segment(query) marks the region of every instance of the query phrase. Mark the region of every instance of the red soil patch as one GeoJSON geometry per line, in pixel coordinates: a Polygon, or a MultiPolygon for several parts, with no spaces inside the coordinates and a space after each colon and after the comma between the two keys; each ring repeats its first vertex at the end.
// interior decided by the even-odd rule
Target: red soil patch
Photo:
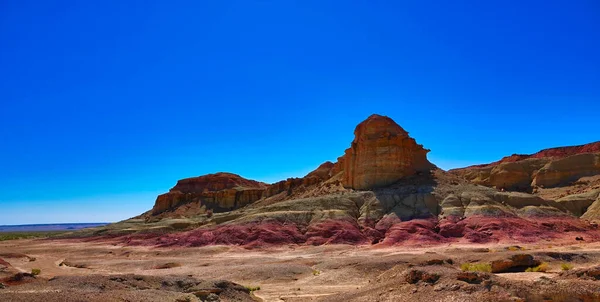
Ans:
{"type": "Polygon", "coordinates": [[[451,241],[439,234],[437,225],[438,223],[437,219],[432,218],[430,219],[418,219],[397,223],[390,227],[385,235],[385,238],[381,244],[384,245],[395,245],[399,244],[410,245],[426,245],[443,243],[451,241]]]}
{"type": "Polygon", "coordinates": [[[516,217],[510,217],[502,218],[478,216],[472,216],[459,221],[442,220],[439,226],[441,235],[445,237],[463,238],[464,241],[475,243],[500,242],[534,242],[542,240],[563,241],[574,241],[576,237],[581,236],[593,241],[600,240],[600,232],[592,226],[578,219],[565,217],[537,218],[527,219],[516,217]]]}
{"type": "Polygon", "coordinates": [[[306,243],[311,245],[334,244],[364,244],[372,242],[367,235],[363,234],[357,224],[348,221],[340,220],[329,220],[310,226],[306,234],[307,239],[306,243]]]}
{"type": "Polygon", "coordinates": [[[421,245],[432,245],[456,242],[481,243],[501,242],[510,243],[527,243],[547,240],[557,244],[574,242],[578,236],[587,241],[600,241],[600,232],[595,226],[575,218],[565,217],[555,217],[533,218],[472,216],[464,219],[453,217],[439,221],[435,218],[401,221],[394,219],[378,223],[375,227],[362,226],[353,221],[343,220],[328,220],[308,226],[276,222],[263,222],[234,225],[224,225],[211,228],[203,228],[180,233],[160,234],[135,234],[113,238],[102,237],[88,238],[83,240],[106,240],[127,245],[159,246],[163,247],[180,246],[235,245],[249,248],[278,245],[306,245],[341,244],[361,245],[366,244],[378,244],[383,246],[400,245],[412,246],[421,245]]]}

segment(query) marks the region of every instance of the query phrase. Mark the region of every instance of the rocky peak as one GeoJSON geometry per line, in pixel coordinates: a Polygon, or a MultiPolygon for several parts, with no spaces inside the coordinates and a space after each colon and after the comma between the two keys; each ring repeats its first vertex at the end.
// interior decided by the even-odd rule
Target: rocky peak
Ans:
{"type": "Polygon", "coordinates": [[[427,159],[427,154],[430,150],[425,149],[409,136],[407,132],[389,117],[374,114],[358,125],[354,131],[355,137],[350,147],[346,150],[344,155],[338,159],[344,174],[342,182],[345,187],[356,189],[368,189],[390,185],[403,177],[413,175],[419,171],[430,170],[433,166],[427,159]]]}

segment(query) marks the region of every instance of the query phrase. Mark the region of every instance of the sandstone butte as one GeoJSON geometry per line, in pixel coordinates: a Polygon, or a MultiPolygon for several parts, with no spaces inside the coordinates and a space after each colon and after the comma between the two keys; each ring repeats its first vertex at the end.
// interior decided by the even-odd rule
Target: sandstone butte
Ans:
{"type": "Polygon", "coordinates": [[[416,245],[458,242],[466,243],[547,241],[555,244],[581,237],[587,240],[600,240],[600,233],[595,223],[600,217],[600,142],[579,146],[547,149],[531,155],[512,155],[494,163],[447,171],[441,170],[427,160],[428,151],[389,117],[374,114],[356,126],[354,139],[336,163],[326,162],[304,177],[287,179],[271,184],[246,179],[238,175],[224,172],[179,180],[170,191],[157,197],[154,207],[140,216],[91,231],[90,236],[110,236],[130,245],[197,246],[216,244],[255,246],[274,244],[329,244],[334,243],[396,245],[416,245]]]}

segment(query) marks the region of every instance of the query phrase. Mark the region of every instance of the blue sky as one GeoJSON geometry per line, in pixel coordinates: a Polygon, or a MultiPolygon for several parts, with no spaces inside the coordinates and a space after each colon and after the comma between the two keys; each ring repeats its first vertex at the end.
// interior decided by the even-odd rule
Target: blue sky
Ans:
{"type": "Polygon", "coordinates": [[[600,1],[579,1],[72,1],[1,1],[0,11],[0,224],[117,221],[151,209],[156,195],[167,191],[179,179],[223,170],[266,182],[304,175],[326,160],[335,160],[349,146],[355,125],[374,112],[392,117],[431,152],[428,159],[445,169],[492,161],[513,153],[531,153],[543,148],[600,141],[600,1]]]}

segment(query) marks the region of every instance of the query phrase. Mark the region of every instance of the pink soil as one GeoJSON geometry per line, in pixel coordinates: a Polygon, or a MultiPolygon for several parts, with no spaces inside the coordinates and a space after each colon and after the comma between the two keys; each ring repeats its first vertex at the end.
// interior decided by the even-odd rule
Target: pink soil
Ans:
{"type": "Polygon", "coordinates": [[[554,244],[573,243],[576,237],[583,237],[585,241],[600,241],[600,232],[595,226],[575,218],[565,217],[553,217],[535,218],[471,216],[465,219],[450,218],[439,221],[435,218],[404,221],[379,222],[375,227],[361,226],[352,221],[340,220],[329,220],[307,226],[301,226],[289,223],[267,222],[227,225],[168,234],[136,234],[112,238],[102,237],[90,238],[85,240],[109,240],[128,245],[159,246],[163,247],[180,246],[237,245],[250,248],[257,247],[283,245],[304,245],[347,244],[356,245],[375,244],[379,246],[392,246],[396,245],[413,246],[454,243],[529,243],[541,241],[550,241],[554,244]]]}

